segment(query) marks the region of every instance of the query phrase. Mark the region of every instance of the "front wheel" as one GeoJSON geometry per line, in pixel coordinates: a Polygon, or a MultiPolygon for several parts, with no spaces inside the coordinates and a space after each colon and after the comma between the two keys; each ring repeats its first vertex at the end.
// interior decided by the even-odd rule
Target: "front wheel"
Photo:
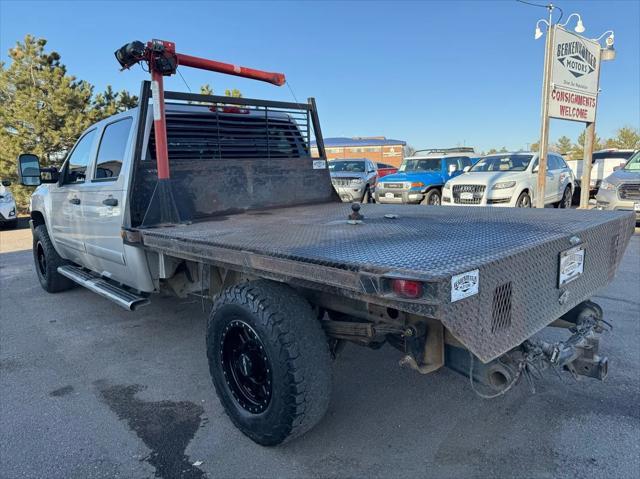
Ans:
{"type": "Polygon", "coordinates": [[[532,206],[531,198],[527,192],[525,191],[520,194],[516,202],[516,207],[523,208],[531,208],[532,206]]]}
{"type": "Polygon", "coordinates": [[[218,396],[227,414],[238,429],[258,444],[272,446],[301,435],[313,427],[324,415],[328,407],[331,388],[331,361],[327,339],[313,310],[307,301],[286,285],[264,280],[259,280],[233,286],[223,291],[216,299],[208,322],[207,333],[207,351],[210,373],[218,396]]]}
{"type": "Polygon", "coordinates": [[[370,190],[371,189],[367,186],[365,189],[361,202],[362,203],[371,203],[372,201],[372,196],[370,190]]]}
{"type": "Polygon", "coordinates": [[[43,289],[50,293],[55,293],[70,289],[76,286],[74,282],[58,273],[57,268],[71,263],[61,257],[54,248],[45,225],[39,225],[34,228],[33,235],[33,253],[36,272],[40,283],[43,289]]]}
{"type": "Polygon", "coordinates": [[[422,204],[424,205],[437,206],[441,204],[441,196],[440,191],[436,189],[431,189],[433,190],[430,190],[426,193],[424,198],[421,203],[422,204]]]}

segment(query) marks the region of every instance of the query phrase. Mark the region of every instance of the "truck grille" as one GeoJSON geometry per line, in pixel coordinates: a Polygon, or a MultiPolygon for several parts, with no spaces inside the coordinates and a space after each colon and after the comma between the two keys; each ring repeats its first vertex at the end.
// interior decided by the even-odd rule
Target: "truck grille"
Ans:
{"type": "Polygon", "coordinates": [[[384,184],[384,188],[389,189],[403,189],[404,187],[404,183],[400,182],[401,183],[393,183],[385,182],[384,184]]]}
{"type": "Polygon", "coordinates": [[[350,186],[350,185],[352,181],[353,180],[358,178],[332,178],[331,180],[334,186],[350,186]]]}
{"type": "Polygon", "coordinates": [[[640,200],[640,183],[622,183],[618,188],[618,197],[623,200],[632,200],[636,201],[640,200]]]}
{"type": "Polygon", "coordinates": [[[459,204],[480,204],[485,190],[485,185],[453,185],[453,199],[454,203],[459,204]],[[466,198],[462,199],[461,196],[462,193],[470,193],[474,196],[471,198],[466,198]]]}

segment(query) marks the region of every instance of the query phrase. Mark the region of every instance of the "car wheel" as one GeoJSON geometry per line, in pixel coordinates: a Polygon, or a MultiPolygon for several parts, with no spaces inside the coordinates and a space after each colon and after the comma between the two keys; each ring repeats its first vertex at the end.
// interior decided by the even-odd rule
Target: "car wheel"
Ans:
{"type": "Polygon", "coordinates": [[[525,191],[520,194],[516,202],[516,207],[523,208],[531,208],[532,206],[531,198],[529,194],[525,191]]]}
{"type": "Polygon", "coordinates": [[[76,286],[74,282],[58,273],[57,267],[70,264],[70,262],[62,258],[54,248],[45,225],[40,225],[35,227],[33,234],[33,253],[36,271],[40,283],[43,289],[50,293],[55,293],[70,289],[76,286]]]}
{"type": "Polygon", "coordinates": [[[372,199],[370,189],[368,186],[365,189],[365,191],[362,198],[361,203],[371,203],[372,199]]]}
{"type": "Polygon", "coordinates": [[[437,189],[433,189],[429,191],[428,191],[425,196],[421,203],[421,204],[426,205],[433,206],[437,206],[441,204],[441,195],[439,190],[437,189]]]}
{"type": "Polygon", "coordinates": [[[286,285],[264,280],[258,280],[232,286],[223,291],[216,299],[207,325],[207,351],[210,373],[218,396],[226,412],[236,427],[256,443],[272,447],[300,435],[312,428],[324,415],[328,407],[331,388],[331,360],[327,338],[310,304],[294,290],[286,285]]]}
{"type": "Polygon", "coordinates": [[[570,186],[567,186],[564,191],[561,201],[559,203],[559,208],[571,208],[572,202],[572,194],[570,186]]]}

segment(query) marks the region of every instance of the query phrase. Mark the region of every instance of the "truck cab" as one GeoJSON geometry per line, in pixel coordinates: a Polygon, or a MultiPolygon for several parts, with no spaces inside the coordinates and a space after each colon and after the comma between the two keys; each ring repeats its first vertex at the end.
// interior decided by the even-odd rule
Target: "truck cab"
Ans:
{"type": "Polygon", "coordinates": [[[441,205],[442,189],[447,181],[467,170],[472,166],[475,155],[473,148],[451,148],[449,149],[438,149],[420,150],[410,157],[405,158],[397,173],[385,176],[377,185],[375,197],[377,203],[441,205]]]}

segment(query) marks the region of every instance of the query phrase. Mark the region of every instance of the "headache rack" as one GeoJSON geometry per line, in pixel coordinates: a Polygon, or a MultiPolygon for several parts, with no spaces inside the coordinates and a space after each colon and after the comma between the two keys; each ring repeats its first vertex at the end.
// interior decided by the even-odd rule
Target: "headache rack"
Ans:
{"type": "MultiPolygon", "coordinates": [[[[234,211],[319,202],[332,201],[334,193],[327,169],[314,169],[311,145],[313,139],[320,159],[325,161],[326,157],[315,101],[312,97],[305,103],[276,101],[165,91],[163,95],[165,102],[166,145],[171,176],[171,199],[178,213],[172,216],[187,222],[234,211]]],[[[156,132],[147,126],[153,115],[149,110],[152,91],[150,82],[143,82],[140,99],[140,121],[134,162],[135,168],[131,202],[131,226],[151,226],[169,222],[161,216],[165,205],[153,199],[160,178],[157,157],[156,132]]]]}
{"type": "MultiPolygon", "coordinates": [[[[282,102],[220,96],[191,94],[175,92],[165,92],[167,109],[166,122],[169,159],[171,163],[184,158],[219,159],[270,158],[303,157],[310,156],[312,136],[318,137],[319,127],[314,99],[309,99],[307,103],[282,102]],[[175,109],[174,105],[200,105],[201,109],[175,109]]],[[[149,154],[155,161],[155,140],[152,132],[149,144],[149,154]]],[[[322,146],[319,156],[324,156],[323,146],[321,138],[318,144],[322,146]]]]}

